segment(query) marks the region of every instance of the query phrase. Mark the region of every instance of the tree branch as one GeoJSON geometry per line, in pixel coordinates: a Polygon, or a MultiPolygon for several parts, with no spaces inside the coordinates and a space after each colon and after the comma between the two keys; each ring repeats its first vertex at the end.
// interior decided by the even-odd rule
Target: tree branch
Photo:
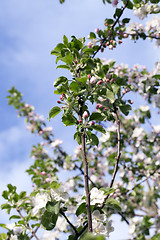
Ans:
{"type": "MultiPolygon", "coordinates": [[[[92,218],[91,214],[90,197],[89,186],[88,169],[88,164],[86,154],[86,144],[85,133],[84,129],[81,129],[81,133],[82,149],[82,153],[84,168],[84,177],[85,185],[86,201],[87,212],[88,222],[88,232],[92,232],[92,218]]],[[[79,97],[79,120],[83,121],[82,120],[82,109],[83,103],[81,99],[79,97]]]]}

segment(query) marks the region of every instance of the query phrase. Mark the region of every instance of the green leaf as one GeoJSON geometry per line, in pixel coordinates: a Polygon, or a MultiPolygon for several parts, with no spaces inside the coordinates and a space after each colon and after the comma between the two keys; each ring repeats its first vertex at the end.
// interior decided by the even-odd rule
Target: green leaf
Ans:
{"type": "Polygon", "coordinates": [[[19,195],[19,199],[24,199],[25,195],[26,197],[26,192],[24,191],[22,191],[19,195]]]}
{"type": "Polygon", "coordinates": [[[133,3],[130,1],[128,1],[127,8],[129,9],[133,9],[133,3]]]}
{"type": "Polygon", "coordinates": [[[46,207],[47,211],[53,213],[57,215],[58,213],[59,215],[60,205],[60,201],[56,202],[58,201],[53,200],[48,202],[47,201],[46,207]]]}
{"type": "Polygon", "coordinates": [[[64,84],[68,82],[68,79],[66,77],[62,76],[58,78],[54,81],[54,87],[56,87],[63,83],[64,83],[64,84]]]}
{"type": "Polygon", "coordinates": [[[0,236],[0,240],[6,240],[7,238],[7,234],[3,233],[1,233],[0,236]]]}
{"type": "Polygon", "coordinates": [[[20,219],[22,218],[18,215],[12,215],[9,219],[9,220],[14,219],[20,219]]]}
{"type": "Polygon", "coordinates": [[[100,188],[100,190],[103,190],[106,196],[107,195],[108,195],[115,192],[115,189],[113,188],[100,188]]]}
{"type": "Polygon", "coordinates": [[[115,100],[115,97],[113,92],[108,89],[107,90],[106,95],[107,97],[110,101],[112,104],[115,100]]]}
{"type": "Polygon", "coordinates": [[[2,196],[3,198],[8,199],[9,194],[8,191],[3,191],[2,196]]]}
{"type": "Polygon", "coordinates": [[[74,135],[74,138],[80,146],[81,142],[82,144],[81,137],[81,133],[80,132],[76,132],[74,135]]]}
{"type": "Polygon", "coordinates": [[[78,216],[83,213],[86,213],[87,212],[86,207],[86,203],[84,202],[81,204],[80,204],[76,211],[76,216],[78,216]]]}
{"type": "Polygon", "coordinates": [[[7,203],[1,205],[1,209],[11,209],[11,205],[7,203]]]}
{"type": "Polygon", "coordinates": [[[160,238],[160,233],[156,234],[158,235],[152,237],[151,240],[159,240],[160,238]]]}
{"type": "Polygon", "coordinates": [[[57,45],[54,49],[54,50],[51,51],[51,54],[54,55],[56,54],[54,53],[58,53],[56,52],[61,53],[61,51],[64,47],[65,49],[65,45],[61,43],[60,43],[58,44],[57,45]]]}
{"type": "Polygon", "coordinates": [[[79,88],[79,84],[76,82],[74,81],[73,80],[69,86],[70,90],[73,91],[78,92],[79,88]]]}
{"type": "Polygon", "coordinates": [[[60,68],[69,70],[70,69],[69,66],[65,65],[59,65],[55,68],[57,69],[60,68]]]}
{"type": "Polygon", "coordinates": [[[124,105],[120,105],[119,107],[122,112],[124,115],[128,115],[130,110],[132,109],[130,105],[128,104],[124,105]]]}
{"type": "Polygon", "coordinates": [[[83,240],[105,240],[105,237],[102,235],[96,236],[92,233],[87,233],[80,239],[83,240]]]}
{"type": "Polygon", "coordinates": [[[90,32],[90,37],[88,38],[93,39],[97,38],[96,37],[95,33],[94,32],[90,32]]]}
{"type": "Polygon", "coordinates": [[[6,226],[6,224],[1,224],[0,222],[0,227],[7,229],[8,229],[6,226]]]}
{"type": "Polygon", "coordinates": [[[86,84],[87,80],[87,77],[84,77],[80,78],[76,78],[78,82],[83,83],[81,84],[86,84]]]}
{"type": "Polygon", "coordinates": [[[74,125],[77,121],[77,119],[70,113],[64,113],[62,117],[62,121],[66,127],[67,126],[74,125]]]}
{"type": "Polygon", "coordinates": [[[47,230],[51,230],[54,229],[55,226],[58,218],[58,214],[56,214],[49,212],[46,210],[43,214],[41,218],[41,223],[43,227],[47,230]]]}
{"type": "Polygon", "coordinates": [[[123,21],[121,22],[125,24],[130,22],[130,18],[125,18],[122,20],[123,21]]]}
{"type": "Polygon", "coordinates": [[[112,84],[112,87],[114,94],[117,94],[119,89],[120,89],[119,85],[115,84],[112,84]]]}
{"type": "Polygon", "coordinates": [[[99,121],[103,121],[105,117],[103,116],[102,115],[102,114],[97,112],[93,112],[91,115],[89,120],[91,121],[94,120],[99,121]]]}
{"type": "Polygon", "coordinates": [[[88,131],[87,134],[86,144],[90,145],[94,145],[98,146],[99,142],[99,141],[98,137],[94,134],[88,134],[88,131]]]}
{"type": "Polygon", "coordinates": [[[61,108],[57,106],[53,107],[49,112],[49,119],[54,118],[57,114],[61,112],[61,108]]]}
{"type": "Polygon", "coordinates": [[[68,39],[64,34],[63,38],[63,42],[65,46],[68,46],[68,39]]]}
{"type": "Polygon", "coordinates": [[[73,58],[70,52],[68,53],[63,57],[60,59],[62,61],[66,63],[67,64],[71,65],[73,60],[73,58]]]}
{"type": "Polygon", "coordinates": [[[121,207],[120,203],[116,200],[112,198],[108,198],[105,203],[108,207],[118,211],[121,211],[121,207]]]}
{"type": "Polygon", "coordinates": [[[96,124],[97,125],[92,125],[92,128],[95,130],[105,134],[106,133],[105,129],[101,126],[96,124]]]}

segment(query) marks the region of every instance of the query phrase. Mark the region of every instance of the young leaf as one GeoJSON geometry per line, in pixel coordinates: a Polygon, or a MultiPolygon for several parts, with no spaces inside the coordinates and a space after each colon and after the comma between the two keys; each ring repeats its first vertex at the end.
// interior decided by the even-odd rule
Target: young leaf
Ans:
{"type": "Polygon", "coordinates": [[[57,106],[53,107],[49,112],[49,119],[54,118],[57,114],[61,112],[61,108],[57,106]]]}
{"type": "Polygon", "coordinates": [[[88,134],[90,135],[87,134],[86,144],[90,145],[94,145],[98,146],[99,142],[99,141],[98,137],[94,134],[88,134]]]}
{"type": "Polygon", "coordinates": [[[102,115],[102,114],[97,112],[93,112],[90,117],[90,121],[94,120],[99,121],[103,121],[105,117],[103,116],[102,115]]]}
{"type": "Polygon", "coordinates": [[[64,83],[64,84],[68,82],[68,79],[66,77],[62,76],[58,78],[54,81],[54,87],[56,87],[63,83],[64,83]]]}
{"type": "Polygon", "coordinates": [[[96,124],[97,125],[92,125],[92,128],[95,130],[105,134],[106,133],[105,129],[101,126],[96,124]]]}
{"type": "Polygon", "coordinates": [[[82,144],[81,139],[81,133],[80,132],[76,132],[74,135],[74,138],[80,146],[81,142],[82,144]]]}
{"type": "Polygon", "coordinates": [[[121,207],[120,203],[116,200],[112,198],[108,198],[106,201],[106,203],[105,203],[108,207],[118,211],[121,211],[121,207]]]}
{"type": "Polygon", "coordinates": [[[54,229],[55,226],[58,218],[58,214],[53,213],[49,212],[46,210],[43,214],[41,218],[41,223],[44,228],[49,231],[50,230],[54,229]]]}
{"type": "Polygon", "coordinates": [[[76,216],[78,216],[83,213],[86,213],[86,203],[84,202],[81,204],[80,204],[76,211],[76,216]]]}
{"type": "Polygon", "coordinates": [[[71,114],[69,113],[65,114],[67,113],[63,114],[62,121],[66,127],[67,126],[74,125],[77,121],[77,119],[71,114]]]}

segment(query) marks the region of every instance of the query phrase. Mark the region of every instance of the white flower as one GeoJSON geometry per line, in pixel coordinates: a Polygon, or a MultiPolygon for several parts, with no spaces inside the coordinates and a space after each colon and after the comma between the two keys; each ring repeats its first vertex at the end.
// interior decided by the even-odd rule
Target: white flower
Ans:
{"type": "Polygon", "coordinates": [[[43,132],[52,132],[53,130],[53,128],[51,127],[45,127],[44,129],[43,127],[43,132]]]}
{"type": "Polygon", "coordinates": [[[11,235],[10,238],[10,240],[18,240],[18,237],[15,235],[11,235]]]}
{"type": "Polygon", "coordinates": [[[138,140],[142,140],[145,134],[144,129],[140,127],[136,127],[133,132],[132,137],[133,138],[138,138],[138,140]]]}
{"type": "Polygon", "coordinates": [[[160,134],[160,125],[153,125],[154,132],[158,134],[159,132],[160,134]]]}
{"type": "Polygon", "coordinates": [[[98,188],[95,187],[91,189],[90,194],[91,194],[90,197],[91,201],[91,205],[96,205],[94,204],[98,203],[102,204],[104,200],[105,197],[104,192],[104,191],[98,189],[98,188]]]}
{"type": "Polygon", "coordinates": [[[45,232],[42,237],[42,240],[55,240],[59,239],[60,235],[59,231],[55,230],[57,231],[51,232],[53,231],[45,231],[45,232]]]}
{"type": "Polygon", "coordinates": [[[51,148],[57,147],[59,145],[63,143],[64,142],[60,139],[57,139],[53,141],[50,145],[51,148]]]}
{"type": "Polygon", "coordinates": [[[156,107],[160,107],[160,94],[157,94],[153,96],[153,106],[156,107]]]}
{"type": "Polygon", "coordinates": [[[23,232],[23,228],[20,226],[15,226],[13,229],[14,234],[17,235],[21,234],[23,232]]]}
{"type": "Polygon", "coordinates": [[[91,85],[92,84],[95,84],[97,81],[96,77],[92,76],[90,80],[91,85]]]}
{"type": "Polygon", "coordinates": [[[139,19],[143,20],[146,16],[147,17],[148,14],[152,12],[151,11],[152,5],[147,3],[145,4],[139,8],[134,10],[134,11],[135,17],[136,15],[139,19]]]}
{"type": "Polygon", "coordinates": [[[146,112],[150,110],[149,106],[145,105],[141,106],[139,108],[142,112],[146,112]]]}
{"type": "Polygon", "coordinates": [[[47,202],[49,201],[49,195],[46,193],[37,193],[35,197],[34,197],[32,201],[33,201],[34,208],[32,210],[32,214],[35,215],[39,212],[40,209],[45,207],[47,202]]]}
{"type": "Polygon", "coordinates": [[[75,165],[72,161],[67,162],[66,160],[63,164],[63,169],[66,170],[74,170],[72,169],[76,166],[75,165]]]}
{"type": "Polygon", "coordinates": [[[100,138],[99,139],[100,142],[106,142],[108,139],[109,141],[110,135],[109,131],[108,133],[107,131],[106,134],[102,134],[100,138]]]}
{"type": "Polygon", "coordinates": [[[14,226],[15,228],[15,223],[8,223],[10,224],[6,224],[6,228],[10,230],[13,230],[14,226]]]}
{"type": "Polygon", "coordinates": [[[140,222],[141,222],[142,219],[139,217],[135,217],[131,219],[131,224],[129,226],[129,234],[132,235],[135,233],[136,225],[137,224],[140,222]]]}
{"type": "Polygon", "coordinates": [[[54,200],[59,201],[61,200],[65,202],[68,200],[69,196],[67,192],[65,192],[64,188],[62,185],[57,189],[51,189],[51,195],[54,200]]]}
{"type": "Polygon", "coordinates": [[[56,229],[57,229],[61,232],[66,231],[67,230],[67,226],[66,221],[65,219],[59,216],[57,221],[56,224],[56,229]]]}

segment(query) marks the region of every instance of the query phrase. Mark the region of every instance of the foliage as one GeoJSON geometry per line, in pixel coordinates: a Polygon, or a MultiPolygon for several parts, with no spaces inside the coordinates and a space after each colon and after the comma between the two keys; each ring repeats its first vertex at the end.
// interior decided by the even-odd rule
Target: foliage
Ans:
{"type": "Polygon", "coordinates": [[[75,150],[75,155],[71,156],[60,147],[62,140],[54,138],[51,127],[47,127],[43,118],[34,112],[34,108],[23,101],[22,94],[13,87],[9,90],[8,103],[14,106],[19,116],[26,117],[27,129],[43,138],[43,142],[34,146],[31,152],[34,162],[27,171],[33,181],[33,190],[29,195],[25,192],[18,193],[16,187],[9,184],[2,195],[6,202],[0,207],[11,215],[10,220],[15,219],[15,224],[0,224],[8,232],[0,234],[0,239],[39,239],[38,230],[42,227],[50,232],[45,232],[42,239],[60,239],[60,233],[65,233],[68,240],[84,239],[93,240],[103,240],[109,237],[110,233],[114,231],[110,217],[117,213],[129,227],[129,231],[133,238],[139,240],[148,240],[147,235],[153,240],[159,240],[160,212],[158,203],[160,196],[159,192],[160,147],[160,125],[151,124],[152,117],[151,104],[159,111],[160,105],[160,62],[158,62],[152,72],[148,72],[145,67],[134,65],[131,69],[124,65],[117,66],[115,61],[102,60],[97,57],[97,53],[102,52],[106,49],[112,50],[120,45],[127,38],[136,41],[141,38],[144,40],[149,38],[156,41],[156,45],[160,46],[159,22],[157,17],[147,22],[146,28],[141,24],[130,22],[130,18],[123,18],[123,13],[127,8],[135,13],[140,19],[144,19],[148,14],[155,14],[160,12],[159,1],[131,1],[103,0],[103,4],[111,4],[115,7],[112,19],[104,19],[105,30],[97,29],[89,34],[89,42],[84,37],[79,39],[74,36],[69,39],[64,35],[62,43],[58,43],[51,53],[56,56],[56,63],[60,63],[57,68],[67,69],[71,73],[71,77],[60,76],[54,81],[55,92],[59,97],[58,106],[53,106],[49,113],[49,120],[53,118],[58,114],[62,113],[62,121],[65,126],[75,125],[75,131],[74,138],[79,145],[75,150]],[[146,105],[140,106],[133,112],[131,99],[134,94],[139,97],[143,97],[146,101],[146,105]],[[65,170],[70,178],[65,182],[57,176],[65,170]],[[18,213],[12,214],[13,209],[18,213]],[[81,194],[85,188],[85,194],[81,194]],[[93,109],[96,103],[96,110],[93,109]]]}

